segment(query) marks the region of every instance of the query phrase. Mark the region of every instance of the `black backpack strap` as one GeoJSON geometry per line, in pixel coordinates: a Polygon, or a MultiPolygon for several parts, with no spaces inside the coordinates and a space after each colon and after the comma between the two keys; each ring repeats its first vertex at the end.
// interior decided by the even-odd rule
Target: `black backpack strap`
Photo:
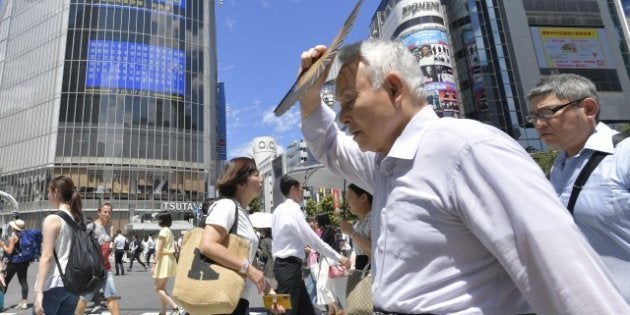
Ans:
{"type": "MultiPolygon", "coordinates": [[[[578,196],[583,188],[590,175],[597,166],[603,159],[608,153],[597,151],[595,151],[591,157],[578,176],[574,184],[569,200],[567,207],[571,214],[573,214],[573,210],[578,196]]],[[[622,132],[624,133],[618,133],[612,136],[613,147],[616,147],[618,143],[619,143],[630,136],[630,133],[622,132]]]]}
{"type": "Polygon", "coordinates": [[[630,132],[622,132],[615,134],[612,138],[614,148],[615,147],[616,147],[618,143],[619,143],[630,136],[630,132]]]}
{"type": "MultiPolygon", "coordinates": [[[[60,217],[69,225],[75,230],[81,227],[66,213],[62,211],[59,211],[55,213],[55,214],[60,217]]],[[[56,250],[53,250],[53,252],[56,264],[61,276],[63,280],[65,284],[65,276],[60,264],[56,250]]]]}

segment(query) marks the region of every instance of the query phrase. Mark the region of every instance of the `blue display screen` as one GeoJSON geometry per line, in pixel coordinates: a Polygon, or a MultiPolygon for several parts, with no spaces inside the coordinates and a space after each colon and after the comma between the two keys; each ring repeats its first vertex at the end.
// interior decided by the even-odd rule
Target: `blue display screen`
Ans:
{"type": "Polygon", "coordinates": [[[160,4],[174,8],[178,7],[181,9],[185,9],[186,5],[186,0],[89,0],[88,4],[91,3],[97,5],[125,6],[141,8],[152,9],[158,9],[152,4],[160,4]]]}
{"type": "Polygon", "coordinates": [[[184,7],[185,9],[186,1],[187,0],[151,0],[151,2],[154,2],[168,5],[173,6],[177,6],[183,9],[184,7]]]}
{"type": "Polygon", "coordinates": [[[183,95],[185,91],[185,51],[152,45],[128,42],[99,40],[90,40],[88,48],[86,88],[140,90],[168,94],[176,94],[183,95]]]}

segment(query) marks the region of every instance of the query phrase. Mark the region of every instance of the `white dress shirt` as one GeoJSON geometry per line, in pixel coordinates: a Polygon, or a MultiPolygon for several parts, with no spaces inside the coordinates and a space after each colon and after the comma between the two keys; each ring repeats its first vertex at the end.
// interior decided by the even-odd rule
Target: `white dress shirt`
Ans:
{"type": "Polygon", "coordinates": [[[497,129],[472,120],[447,118],[439,119],[429,105],[412,118],[386,155],[360,151],[356,143],[337,128],[333,111],[324,105],[302,120],[302,130],[312,152],[319,161],[361,187],[374,191],[372,218],[372,245],[373,299],[375,307],[391,312],[453,314],[515,314],[533,312],[541,314],[630,314],[630,310],[613,286],[601,261],[580,233],[540,169],[519,144],[497,129]]]}
{"type": "Polygon", "coordinates": [[[305,258],[304,246],[306,244],[324,256],[336,261],[340,261],[341,255],[322,240],[312,229],[306,221],[303,213],[297,203],[291,199],[287,198],[284,202],[279,205],[274,211],[272,217],[272,231],[273,235],[272,244],[272,254],[274,258],[286,258],[293,256],[302,259],[303,262],[305,258]]]}

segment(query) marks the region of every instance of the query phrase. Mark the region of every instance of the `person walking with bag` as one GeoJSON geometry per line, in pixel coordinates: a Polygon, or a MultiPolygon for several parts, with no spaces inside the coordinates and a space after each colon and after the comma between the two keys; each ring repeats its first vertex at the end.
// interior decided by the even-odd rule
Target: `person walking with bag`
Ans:
{"type": "Polygon", "coordinates": [[[160,315],[166,315],[166,305],[170,304],[173,310],[172,315],[184,314],[184,310],[178,306],[168,294],[166,290],[168,279],[176,276],[176,266],[174,241],[174,237],[170,227],[172,223],[172,218],[169,212],[162,212],[157,215],[158,225],[161,227],[156,244],[156,255],[155,264],[152,269],[155,280],[155,289],[160,299],[160,315]]]}
{"type": "Polygon", "coordinates": [[[340,222],[340,228],[343,233],[350,236],[352,239],[356,254],[355,263],[355,270],[363,270],[369,262],[369,258],[371,253],[371,221],[370,217],[372,205],[373,196],[369,193],[353,183],[348,186],[346,199],[348,203],[350,211],[353,215],[357,216],[358,220],[353,224],[345,220],[340,222]]]}
{"type": "Polygon", "coordinates": [[[138,260],[136,261],[143,267],[145,271],[148,269],[148,266],[143,263],[140,258],[140,254],[143,252],[144,248],[141,241],[139,240],[138,239],[135,233],[132,233],[131,238],[132,236],[132,239],[129,246],[131,255],[130,256],[129,269],[128,267],[127,271],[131,272],[132,270],[134,260],[138,260]]]}
{"type": "MultiPolygon", "coordinates": [[[[344,281],[348,279],[341,279],[347,277],[347,271],[351,266],[340,266],[335,264],[334,260],[323,256],[318,260],[316,285],[317,291],[317,304],[327,307],[327,314],[332,315],[345,315],[344,307],[345,301],[345,292],[341,292],[337,289],[341,286],[338,281],[344,281]]],[[[341,253],[339,238],[339,234],[333,226],[328,213],[321,213],[316,216],[319,233],[322,240],[333,249],[339,253],[341,253]]]]}
{"type": "Polygon", "coordinates": [[[98,242],[105,269],[107,273],[105,280],[95,291],[80,296],[74,315],[84,315],[88,302],[93,300],[94,296],[99,296],[95,302],[95,307],[90,313],[96,312],[100,307],[100,291],[102,290],[103,296],[106,300],[107,308],[112,315],[119,315],[119,298],[112,273],[112,269],[109,259],[110,247],[113,231],[111,219],[113,211],[113,205],[109,201],[105,201],[98,207],[97,214],[97,219],[93,222],[87,225],[87,230],[91,231],[92,235],[98,242]]]}
{"type": "MultiPolygon", "coordinates": [[[[274,236],[272,243],[272,250],[275,261],[274,272],[277,282],[277,293],[290,294],[293,308],[287,314],[309,315],[315,313],[311,300],[307,292],[302,273],[302,265],[305,258],[305,244],[318,252],[324,257],[328,257],[335,262],[339,262],[349,268],[350,260],[340,254],[323,241],[307,223],[298,203],[303,202],[304,187],[296,180],[289,176],[285,175],[280,178],[280,190],[287,199],[274,210],[272,218],[272,229],[274,236]]],[[[316,265],[310,268],[318,268],[316,265]]]]}
{"type": "Polygon", "coordinates": [[[221,198],[213,204],[206,218],[202,240],[199,248],[202,254],[227,268],[233,269],[248,279],[237,306],[231,314],[249,315],[249,302],[245,296],[256,296],[255,290],[259,293],[267,293],[271,291],[270,285],[261,271],[250,264],[254,261],[259,241],[245,208],[260,194],[262,187],[262,179],[253,159],[246,157],[239,157],[231,159],[224,174],[217,181],[217,187],[221,198]],[[230,252],[223,243],[235,221],[237,223],[236,234],[250,242],[250,251],[247,259],[243,259],[230,252]],[[234,213],[237,206],[237,214],[234,213]]]}
{"type": "Polygon", "coordinates": [[[340,226],[342,232],[350,236],[352,240],[356,254],[354,271],[349,275],[346,290],[346,309],[349,314],[372,314],[372,306],[371,281],[368,275],[370,271],[371,239],[371,213],[373,196],[369,193],[353,183],[348,186],[346,198],[351,213],[358,217],[354,225],[347,221],[341,221],[340,226]]]}
{"type": "MultiPolygon", "coordinates": [[[[35,292],[34,313],[38,315],[61,315],[74,314],[79,297],[66,289],[58,268],[54,268],[54,252],[56,252],[59,264],[65,270],[72,245],[73,228],[66,223],[59,215],[51,214],[46,217],[43,222],[43,237],[42,252],[39,263],[35,286],[35,292]]],[[[64,212],[82,226],[84,220],[80,195],[76,190],[73,182],[69,177],[61,175],[52,179],[48,187],[48,199],[51,206],[64,212]]]]}
{"type": "Polygon", "coordinates": [[[25,227],[25,223],[22,219],[17,219],[8,223],[12,227],[12,232],[9,237],[7,246],[3,241],[0,241],[0,245],[5,253],[5,256],[8,255],[8,259],[6,269],[6,276],[5,280],[7,289],[14,275],[17,273],[20,284],[22,289],[21,293],[22,299],[21,303],[15,307],[19,309],[27,309],[28,307],[27,301],[28,293],[27,273],[30,262],[15,262],[13,257],[18,254],[20,243],[21,233],[25,227]]]}

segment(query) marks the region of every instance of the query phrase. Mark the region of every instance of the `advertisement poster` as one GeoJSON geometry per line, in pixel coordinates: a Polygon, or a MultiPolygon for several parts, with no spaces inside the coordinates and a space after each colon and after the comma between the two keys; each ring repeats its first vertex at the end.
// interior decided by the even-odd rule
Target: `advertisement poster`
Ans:
{"type": "Polygon", "coordinates": [[[90,40],[88,46],[86,85],[86,91],[97,92],[107,92],[121,94],[147,94],[137,92],[151,92],[151,95],[185,95],[185,51],[152,45],[128,42],[99,40],[90,40]]]}
{"type": "Polygon", "coordinates": [[[481,69],[481,65],[478,52],[477,47],[472,29],[467,29],[462,34],[462,41],[464,46],[468,70],[469,78],[472,82],[471,86],[472,90],[473,98],[475,109],[478,113],[484,112],[488,110],[486,102],[486,98],[485,87],[483,83],[483,78],[481,69]]]}
{"type": "Polygon", "coordinates": [[[427,101],[431,104],[438,115],[442,117],[458,117],[460,112],[459,107],[460,103],[455,82],[454,71],[451,61],[451,54],[446,31],[441,29],[419,29],[400,36],[400,40],[414,55],[424,75],[425,90],[427,95],[427,101]]]}
{"type": "Polygon", "coordinates": [[[604,29],[592,28],[560,27],[532,27],[531,32],[538,62],[541,68],[582,69],[614,69],[615,65],[613,61],[612,55],[604,29]]]}

